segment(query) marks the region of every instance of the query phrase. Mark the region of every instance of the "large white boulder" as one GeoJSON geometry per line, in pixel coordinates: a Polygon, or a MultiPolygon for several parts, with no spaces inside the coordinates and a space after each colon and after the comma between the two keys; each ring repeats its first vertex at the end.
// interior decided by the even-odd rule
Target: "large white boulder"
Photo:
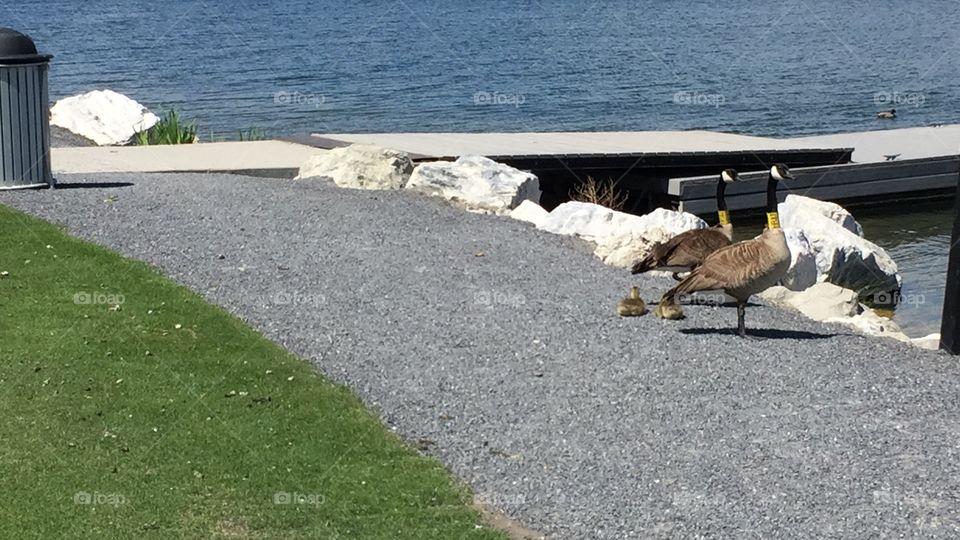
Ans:
{"type": "Polygon", "coordinates": [[[537,226],[547,217],[549,213],[537,203],[530,200],[524,200],[515,208],[510,212],[509,216],[514,219],[527,222],[537,226]]]}
{"type": "Polygon", "coordinates": [[[932,333],[923,337],[911,339],[911,342],[917,347],[929,350],[939,350],[940,347],[941,333],[932,333]]]}
{"type": "Polygon", "coordinates": [[[858,292],[861,298],[900,289],[901,282],[896,263],[883,249],[824,214],[822,206],[809,203],[810,199],[791,195],[779,207],[782,225],[786,228],[800,229],[815,251],[818,274],[818,281],[827,281],[858,292]]]}
{"type": "Polygon", "coordinates": [[[61,99],[50,108],[50,125],[58,126],[90,140],[101,146],[127,144],[135,134],[151,128],[159,121],[158,117],[141,104],[119,93],[109,90],[96,90],[88,93],[61,99]]]}
{"type": "Polygon", "coordinates": [[[821,321],[839,317],[852,317],[858,314],[860,307],[856,292],[836,286],[830,283],[819,283],[809,288],[798,292],[790,290],[782,286],[773,287],[761,293],[760,297],[772,303],[791,308],[814,320],[821,321]]]}
{"type": "Polygon", "coordinates": [[[868,308],[861,313],[852,317],[842,317],[830,318],[823,322],[845,325],[860,333],[867,335],[892,338],[907,343],[913,343],[910,339],[895,322],[878,315],[872,310],[868,308]]]}
{"type": "Polygon", "coordinates": [[[482,156],[463,156],[455,161],[442,161],[423,163],[416,167],[405,187],[429,195],[442,197],[471,211],[504,213],[518,206],[522,201],[529,200],[539,203],[541,192],[538,178],[531,173],[522,171],[482,156]]]}
{"type": "Polygon", "coordinates": [[[622,237],[631,235],[656,236],[661,239],[665,234],[667,238],[688,230],[707,227],[703,220],[691,214],[662,209],[657,209],[648,214],[641,216],[615,211],[597,204],[575,201],[562,204],[555,208],[539,226],[540,229],[557,234],[578,236],[587,240],[602,243],[613,237],[622,237]]]}
{"type": "Polygon", "coordinates": [[[818,270],[816,260],[816,253],[813,247],[801,229],[791,228],[785,228],[784,232],[791,255],[791,262],[787,272],[781,283],[788,289],[795,291],[801,291],[813,286],[818,280],[818,270]]]}
{"type": "Polygon", "coordinates": [[[798,208],[802,208],[806,211],[814,212],[828,218],[858,236],[863,237],[863,231],[861,226],[849,211],[837,204],[832,202],[824,201],[803,196],[791,194],[787,196],[786,200],[780,204],[778,210],[781,212],[791,212],[798,208]]]}
{"type": "Polygon", "coordinates": [[[328,177],[339,186],[358,189],[400,189],[405,186],[413,170],[413,162],[407,153],[372,145],[356,144],[334,149],[311,156],[300,168],[297,178],[328,177]]]}
{"type": "Polygon", "coordinates": [[[668,240],[670,236],[663,228],[657,228],[644,232],[640,232],[602,238],[598,240],[594,253],[598,257],[607,265],[625,268],[630,268],[639,260],[647,256],[652,248],[656,243],[668,240]]]}

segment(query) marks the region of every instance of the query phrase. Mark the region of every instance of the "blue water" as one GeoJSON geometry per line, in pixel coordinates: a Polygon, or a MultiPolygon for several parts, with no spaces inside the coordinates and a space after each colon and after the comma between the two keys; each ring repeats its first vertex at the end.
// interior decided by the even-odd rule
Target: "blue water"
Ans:
{"type": "MultiPolygon", "coordinates": [[[[106,87],[129,95],[155,109],[174,108],[199,121],[202,137],[236,137],[239,129],[257,128],[273,135],[314,132],[630,130],[707,129],[770,136],[787,136],[960,122],[960,3],[950,0],[880,2],[820,0],[758,2],[745,0],[668,2],[614,0],[605,2],[408,0],[338,2],[298,0],[100,0],[95,2],[47,0],[0,3],[0,22],[34,36],[42,51],[56,54],[51,73],[51,94],[55,98],[106,87]],[[876,120],[875,112],[895,107],[899,113],[895,121],[876,120]]],[[[915,213],[866,220],[867,237],[890,249],[904,276],[906,295],[924,300],[898,308],[897,319],[913,336],[938,330],[951,211],[934,209],[922,219],[915,213]]]]}
{"type": "Polygon", "coordinates": [[[273,134],[357,131],[462,131],[710,129],[762,135],[793,135],[960,122],[960,2],[939,0],[918,3],[815,0],[780,2],[527,1],[399,0],[395,1],[107,0],[92,2],[45,0],[0,3],[0,22],[33,35],[42,50],[56,55],[51,78],[52,96],[58,97],[98,88],[113,88],[155,108],[174,107],[197,119],[204,134],[234,135],[237,129],[256,127],[273,134]],[[875,112],[892,106],[900,112],[893,123],[874,119],[875,112]]]}

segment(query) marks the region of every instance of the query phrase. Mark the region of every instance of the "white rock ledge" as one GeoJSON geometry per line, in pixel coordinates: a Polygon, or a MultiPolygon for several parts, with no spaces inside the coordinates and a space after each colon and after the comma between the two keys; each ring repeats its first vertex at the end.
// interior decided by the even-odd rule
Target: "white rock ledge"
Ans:
{"type": "Polygon", "coordinates": [[[539,226],[548,215],[549,213],[538,204],[530,200],[524,200],[514,209],[510,212],[509,216],[515,219],[533,224],[535,226],[539,226]]]}
{"type": "Polygon", "coordinates": [[[761,298],[773,304],[798,311],[813,320],[847,326],[860,333],[870,336],[887,337],[925,348],[931,348],[929,344],[931,336],[912,341],[895,322],[877,315],[872,309],[859,303],[856,292],[823,282],[799,293],[780,286],[773,287],[759,294],[761,298]]]}
{"type": "Polygon", "coordinates": [[[414,168],[412,161],[407,153],[372,145],[355,144],[346,147],[336,148],[310,157],[300,168],[297,179],[316,177],[327,177],[340,187],[377,190],[394,190],[403,188],[408,181],[414,168]]]}
{"type": "Polygon", "coordinates": [[[818,276],[817,281],[826,281],[855,291],[863,298],[900,289],[901,281],[896,263],[882,248],[860,236],[862,231],[859,224],[844,210],[839,206],[796,195],[788,195],[784,203],[778,205],[784,229],[800,229],[815,251],[815,256],[818,276]]]}
{"type": "Polygon", "coordinates": [[[608,265],[627,268],[646,255],[655,243],[664,241],[687,230],[703,228],[707,226],[703,220],[691,214],[662,209],[640,216],[612,210],[603,206],[591,203],[572,201],[558,205],[537,227],[554,234],[577,236],[596,243],[595,255],[608,265]]]}
{"type": "Polygon", "coordinates": [[[641,235],[660,229],[668,238],[690,229],[706,228],[706,222],[691,214],[662,209],[657,209],[648,214],[640,216],[612,210],[597,204],[575,201],[562,204],[555,208],[541,224],[539,228],[548,232],[563,235],[573,235],[599,243],[607,241],[612,237],[619,237],[631,235],[641,235]]]}
{"type": "Polygon", "coordinates": [[[442,197],[470,211],[500,213],[505,213],[519,206],[523,201],[528,200],[539,203],[541,192],[538,178],[531,173],[522,171],[482,156],[463,156],[453,162],[443,161],[423,163],[416,167],[406,185],[406,189],[411,189],[428,195],[442,197]]]}
{"type": "Polygon", "coordinates": [[[50,110],[50,123],[86,138],[101,146],[128,144],[135,134],[151,128],[159,121],[158,117],[142,105],[126,96],[110,90],[99,90],[58,100],[50,110]]]}

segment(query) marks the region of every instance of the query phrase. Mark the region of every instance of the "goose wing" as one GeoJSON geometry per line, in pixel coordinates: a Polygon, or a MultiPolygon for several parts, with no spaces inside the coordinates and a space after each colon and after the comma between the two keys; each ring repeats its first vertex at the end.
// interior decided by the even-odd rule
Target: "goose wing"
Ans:
{"type": "Polygon", "coordinates": [[[667,294],[673,296],[682,293],[691,293],[696,291],[724,289],[728,290],[745,288],[758,278],[772,271],[780,261],[778,257],[769,249],[769,245],[760,238],[756,238],[721,248],[709,255],[699,267],[667,294]]]}
{"type": "Polygon", "coordinates": [[[664,247],[667,251],[662,259],[666,266],[698,266],[712,253],[721,248],[730,245],[730,240],[718,229],[698,229],[684,232],[670,240],[664,247]]]}
{"type": "Polygon", "coordinates": [[[655,245],[647,259],[653,262],[658,266],[694,266],[698,265],[711,253],[722,247],[729,245],[730,241],[720,229],[697,229],[680,233],[666,242],[655,245]]]}

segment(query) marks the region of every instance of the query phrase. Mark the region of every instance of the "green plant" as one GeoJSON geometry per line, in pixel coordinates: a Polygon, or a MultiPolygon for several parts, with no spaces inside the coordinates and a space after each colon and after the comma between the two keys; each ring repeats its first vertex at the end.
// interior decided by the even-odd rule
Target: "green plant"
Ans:
{"type": "Polygon", "coordinates": [[[244,131],[243,129],[239,130],[239,137],[240,141],[256,141],[265,140],[269,138],[265,130],[258,128],[252,127],[244,131]]]}
{"type": "Polygon", "coordinates": [[[627,195],[617,189],[617,182],[611,179],[604,181],[597,180],[592,177],[588,176],[585,181],[581,182],[574,187],[570,194],[572,200],[591,203],[601,205],[616,211],[622,211],[627,200],[627,195]]]}
{"type": "Polygon", "coordinates": [[[135,135],[134,141],[136,145],[155,145],[188,144],[196,143],[198,130],[196,122],[184,123],[176,111],[170,110],[163,114],[158,123],[146,131],[140,132],[135,135]]]}

